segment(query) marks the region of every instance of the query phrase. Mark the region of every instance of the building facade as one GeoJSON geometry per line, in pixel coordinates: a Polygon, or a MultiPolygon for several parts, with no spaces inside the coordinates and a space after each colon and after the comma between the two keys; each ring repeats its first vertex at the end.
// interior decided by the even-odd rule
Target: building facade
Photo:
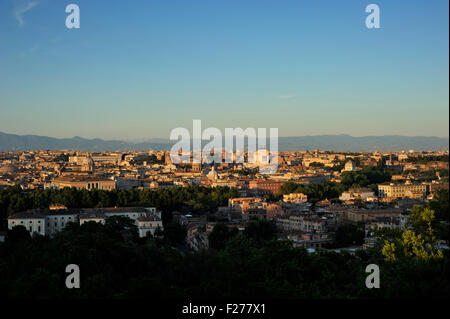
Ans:
{"type": "Polygon", "coordinates": [[[392,183],[388,185],[378,185],[378,194],[379,198],[384,199],[388,199],[403,198],[407,197],[412,198],[421,198],[425,196],[428,192],[428,185],[424,184],[413,184],[409,183],[401,184],[394,184],[392,183]]]}

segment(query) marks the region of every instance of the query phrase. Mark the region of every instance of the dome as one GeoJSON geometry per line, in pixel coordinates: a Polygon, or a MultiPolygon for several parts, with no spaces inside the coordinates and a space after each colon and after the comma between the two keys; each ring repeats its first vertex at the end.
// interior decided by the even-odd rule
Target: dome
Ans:
{"type": "Polygon", "coordinates": [[[217,179],[218,176],[217,171],[216,173],[214,166],[209,173],[207,175],[208,178],[211,179],[217,179]]]}

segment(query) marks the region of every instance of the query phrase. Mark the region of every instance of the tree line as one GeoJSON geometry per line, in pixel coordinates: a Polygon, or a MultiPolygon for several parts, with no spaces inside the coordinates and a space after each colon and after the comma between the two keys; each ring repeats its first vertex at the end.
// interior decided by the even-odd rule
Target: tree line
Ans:
{"type": "Polygon", "coordinates": [[[20,225],[9,232],[5,243],[0,243],[0,294],[2,298],[15,299],[31,298],[46,299],[75,299],[98,298],[105,299],[142,298],[148,300],[224,299],[263,300],[321,298],[449,298],[449,284],[445,279],[449,275],[448,253],[444,258],[427,260],[408,258],[400,259],[394,262],[386,261],[379,252],[360,251],[353,255],[346,253],[322,252],[311,254],[301,247],[294,247],[291,242],[275,240],[270,222],[256,222],[244,231],[219,229],[221,240],[210,238],[213,245],[208,251],[184,252],[173,248],[173,243],[166,239],[164,235],[139,239],[133,224],[126,218],[111,218],[103,225],[98,223],[70,224],[53,238],[31,235],[20,225]],[[380,267],[381,289],[367,289],[365,285],[366,266],[375,263],[380,267]],[[67,289],[65,285],[65,268],[69,263],[80,266],[80,289],[67,289]]]}
{"type": "Polygon", "coordinates": [[[229,198],[238,197],[237,190],[229,187],[222,187],[210,188],[198,186],[182,187],[175,187],[163,189],[151,190],[140,190],[135,188],[128,190],[91,190],[71,188],[23,190],[18,186],[6,188],[0,191],[0,218],[2,222],[2,229],[7,229],[6,221],[7,217],[17,212],[23,211],[33,208],[47,208],[52,204],[60,204],[70,208],[115,207],[130,207],[134,206],[155,207],[163,211],[163,223],[169,222],[171,218],[171,212],[176,210],[185,211],[201,214],[215,211],[218,206],[226,206],[229,198]]]}

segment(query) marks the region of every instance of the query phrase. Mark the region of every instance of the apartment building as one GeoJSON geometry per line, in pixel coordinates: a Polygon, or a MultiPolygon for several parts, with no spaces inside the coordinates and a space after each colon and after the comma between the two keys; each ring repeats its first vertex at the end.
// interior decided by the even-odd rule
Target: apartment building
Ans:
{"type": "Polygon", "coordinates": [[[141,237],[145,237],[149,234],[154,235],[156,231],[159,227],[162,232],[163,228],[163,227],[161,218],[157,216],[148,215],[146,216],[137,218],[136,222],[137,224],[139,235],[141,237]]]}
{"type": "Polygon", "coordinates": [[[253,207],[251,208],[249,208],[242,211],[242,221],[244,222],[248,222],[254,220],[266,220],[267,218],[267,212],[265,208],[253,207]]]}
{"type": "Polygon", "coordinates": [[[339,198],[342,201],[356,200],[369,201],[375,201],[378,199],[377,198],[372,190],[365,188],[352,188],[347,191],[343,192],[339,198]]]}
{"type": "Polygon", "coordinates": [[[378,185],[378,194],[379,198],[390,200],[388,199],[403,198],[407,197],[412,198],[422,198],[427,195],[428,191],[428,185],[424,184],[414,184],[410,183],[400,184],[394,184],[392,183],[388,185],[378,185]]]}
{"type": "Polygon", "coordinates": [[[116,180],[107,179],[93,176],[64,176],[62,177],[58,177],[52,180],[50,183],[46,183],[44,187],[47,188],[52,188],[61,189],[65,187],[74,187],[78,189],[83,189],[92,190],[96,189],[103,190],[111,190],[116,189],[116,180]]]}
{"type": "Polygon", "coordinates": [[[51,210],[47,213],[45,217],[46,221],[46,234],[50,235],[54,235],[55,233],[63,230],[69,222],[75,223],[79,223],[78,217],[82,210],[62,210],[51,210]]]}
{"type": "Polygon", "coordinates": [[[14,227],[19,226],[23,226],[31,235],[35,233],[43,236],[47,235],[46,222],[46,215],[38,210],[29,211],[17,213],[12,216],[8,218],[8,229],[10,230],[14,227]]]}
{"type": "Polygon", "coordinates": [[[395,217],[404,211],[404,209],[391,207],[377,207],[369,209],[364,208],[360,208],[345,206],[330,206],[325,209],[329,212],[337,213],[339,223],[352,223],[372,221],[382,217],[395,217]]]}
{"type": "Polygon", "coordinates": [[[116,216],[120,216],[129,218],[133,220],[138,229],[139,235],[141,237],[146,237],[149,233],[153,236],[157,228],[163,229],[162,221],[161,216],[161,212],[156,210],[156,208],[152,207],[147,208],[141,207],[113,207],[109,208],[102,208],[92,212],[89,212],[81,216],[80,217],[80,224],[90,221],[105,223],[106,218],[116,216]]]}
{"type": "Polygon", "coordinates": [[[283,182],[278,181],[258,180],[254,180],[249,182],[249,189],[254,193],[258,195],[273,194],[282,192],[281,191],[281,186],[285,183],[283,182]]]}
{"type": "Polygon", "coordinates": [[[276,222],[278,227],[281,231],[293,233],[298,232],[311,233],[324,233],[328,231],[327,224],[327,217],[320,217],[312,215],[307,216],[303,215],[292,215],[294,216],[284,217],[278,218],[276,222]]]}
{"type": "Polygon", "coordinates": [[[8,218],[8,230],[16,226],[23,226],[28,230],[30,234],[36,233],[44,236],[47,235],[51,236],[65,228],[69,222],[78,223],[82,225],[87,222],[95,222],[105,224],[106,218],[114,216],[120,216],[127,217],[133,220],[138,229],[139,237],[145,237],[149,232],[153,235],[157,228],[163,229],[161,216],[161,212],[157,211],[154,207],[147,208],[139,207],[127,207],[123,208],[101,208],[97,209],[93,208],[52,210],[46,209],[34,209],[18,213],[8,218]]]}
{"type": "Polygon", "coordinates": [[[288,202],[292,203],[301,202],[307,202],[308,196],[302,193],[289,193],[291,194],[287,194],[283,195],[283,202],[288,202]]]}
{"type": "Polygon", "coordinates": [[[98,223],[105,224],[106,217],[105,216],[103,212],[96,210],[90,210],[92,211],[87,211],[83,213],[79,216],[79,221],[80,225],[82,225],[87,222],[94,222],[98,223]]]}
{"type": "Polygon", "coordinates": [[[228,207],[230,208],[241,209],[241,210],[256,204],[264,203],[264,199],[261,197],[242,197],[240,198],[230,198],[228,201],[228,207]]]}

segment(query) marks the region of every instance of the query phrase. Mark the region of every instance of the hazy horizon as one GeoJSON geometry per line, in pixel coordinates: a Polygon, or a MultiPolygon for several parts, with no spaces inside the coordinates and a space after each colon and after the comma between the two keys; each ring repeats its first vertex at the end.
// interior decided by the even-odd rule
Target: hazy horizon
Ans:
{"type": "MultiPolygon", "coordinates": [[[[61,139],[69,139],[78,137],[85,139],[101,139],[106,141],[111,140],[125,141],[128,142],[139,143],[154,140],[170,140],[169,137],[160,137],[136,138],[112,138],[88,137],[80,135],[66,136],[61,137],[44,135],[36,134],[22,134],[0,131],[0,133],[11,135],[25,136],[29,135],[34,136],[47,137],[61,139]]],[[[449,135],[445,136],[438,136],[414,135],[389,134],[377,135],[354,135],[343,133],[339,134],[320,134],[314,135],[310,134],[300,135],[292,136],[294,135],[287,136],[279,135],[280,138],[310,137],[329,136],[349,136],[354,138],[375,137],[397,136],[402,137],[420,137],[435,138],[450,139],[449,135]]],[[[187,129],[192,133],[192,129],[188,128],[187,129]]],[[[223,130],[220,131],[224,132],[223,130]]]]}

